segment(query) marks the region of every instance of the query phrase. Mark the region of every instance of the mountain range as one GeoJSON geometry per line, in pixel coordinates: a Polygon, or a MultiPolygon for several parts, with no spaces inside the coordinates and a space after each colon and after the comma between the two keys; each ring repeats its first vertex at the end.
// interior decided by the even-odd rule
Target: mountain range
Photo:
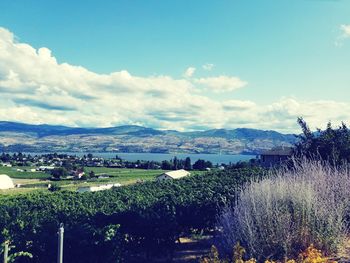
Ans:
{"type": "Polygon", "coordinates": [[[0,151],[45,152],[140,152],[163,153],[194,153],[249,154],[257,154],[264,150],[272,148],[276,146],[290,146],[295,143],[297,137],[293,134],[284,134],[270,130],[263,130],[243,128],[239,128],[231,130],[225,129],[215,129],[203,131],[183,132],[172,130],[161,130],[133,125],[127,125],[115,127],[103,128],[80,128],[42,124],[38,125],[0,121],[0,151]]]}

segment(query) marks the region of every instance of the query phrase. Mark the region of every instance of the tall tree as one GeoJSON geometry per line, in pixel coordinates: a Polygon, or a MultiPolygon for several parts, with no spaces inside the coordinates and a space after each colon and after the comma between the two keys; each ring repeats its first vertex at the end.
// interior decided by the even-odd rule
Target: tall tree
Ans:
{"type": "Polygon", "coordinates": [[[302,130],[302,134],[298,136],[298,140],[299,139],[294,148],[294,155],[299,157],[314,158],[319,159],[326,160],[335,165],[339,165],[350,162],[350,131],[344,123],[337,128],[333,128],[331,122],[328,123],[325,130],[317,129],[318,131],[312,132],[306,123],[302,118],[298,118],[298,122],[302,130]]]}
{"type": "Polygon", "coordinates": [[[184,169],[187,170],[192,170],[191,160],[190,157],[187,157],[185,160],[184,169]]]}

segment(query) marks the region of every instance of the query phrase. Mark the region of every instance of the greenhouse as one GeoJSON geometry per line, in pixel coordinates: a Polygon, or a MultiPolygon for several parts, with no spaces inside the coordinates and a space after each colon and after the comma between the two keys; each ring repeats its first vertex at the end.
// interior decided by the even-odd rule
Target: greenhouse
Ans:
{"type": "Polygon", "coordinates": [[[0,174],[0,189],[10,189],[15,187],[13,181],[9,176],[4,174],[0,174]]]}

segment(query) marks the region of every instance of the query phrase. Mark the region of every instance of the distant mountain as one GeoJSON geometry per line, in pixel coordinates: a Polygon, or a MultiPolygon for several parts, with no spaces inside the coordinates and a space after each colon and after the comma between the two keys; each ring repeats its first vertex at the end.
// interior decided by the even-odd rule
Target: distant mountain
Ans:
{"type": "Polygon", "coordinates": [[[134,125],[128,125],[116,127],[104,128],[77,128],[62,126],[49,125],[45,124],[39,125],[26,124],[22,123],[0,121],[0,132],[9,132],[30,133],[34,134],[39,137],[50,136],[55,135],[62,136],[66,135],[83,134],[89,134],[112,135],[131,134],[150,135],[163,134],[163,132],[152,129],[134,125]]]}
{"type": "Polygon", "coordinates": [[[295,143],[296,137],[292,134],[282,134],[275,131],[267,131],[255,129],[240,128],[231,130],[223,129],[214,129],[205,131],[185,132],[180,132],[172,130],[159,130],[133,125],[128,125],[106,128],[78,128],[43,124],[39,125],[0,121],[0,150],[4,151],[63,152],[88,152],[135,152],[180,153],[225,153],[229,154],[248,153],[255,154],[267,149],[277,146],[289,146],[295,143]]]}

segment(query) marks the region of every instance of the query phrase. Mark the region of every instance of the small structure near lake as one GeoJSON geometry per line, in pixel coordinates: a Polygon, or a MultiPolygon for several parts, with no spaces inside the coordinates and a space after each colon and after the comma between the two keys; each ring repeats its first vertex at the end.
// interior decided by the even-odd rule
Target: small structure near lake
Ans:
{"type": "Polygon", "coordinates": [[[80,187],[77,189],[77,192],[81,193],[88,192],[93,192],[106,190],[110,189],[114,187],[119,187],[122,185],[119,183],[116,183],[112,184],[108,184],[96,186],[92,186],[80,187]]]}
{"type": "Polygon", "coordinates": [[[191,173],[183,169],[180,170],[173,171],[167,172],[166,172],[162,174],[157,177],[157,181],[161,181],[168,180],[178,179],[189,176],[190,174],[191,173]]]}
{"type": "Polygon", "coordinates": [[[270,167],[281,164],[286,161],[292,156],[293,148],[291,147],[276,147],[269,150],[265,151],[260,154],[260,162],[261,166],[269,168],[270,167]]]}

